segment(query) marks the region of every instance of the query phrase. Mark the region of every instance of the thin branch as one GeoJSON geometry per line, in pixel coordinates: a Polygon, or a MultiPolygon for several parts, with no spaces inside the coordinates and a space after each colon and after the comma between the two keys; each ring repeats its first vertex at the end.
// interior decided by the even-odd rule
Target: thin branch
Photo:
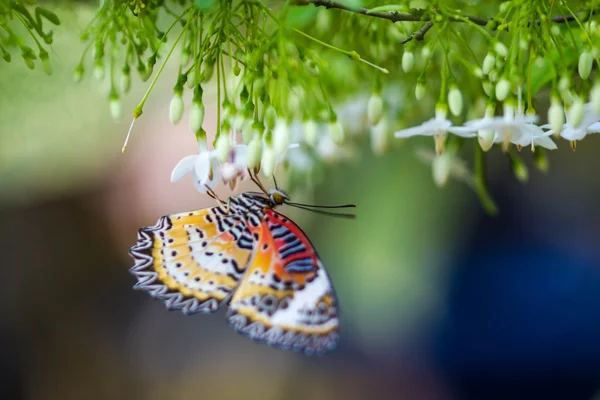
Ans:
{"type": "MultiPolygon", "coordinates": [[[[396,11],[386,12],[369,12],[369,9],[362,7],[354,7],[346,5],[334,0],[295,0],[295,5],[304,6],[312,4],[317,7],[321,6],[330,9],[338,9],[350,12],[374,17],[388,20],[393,22],[406,21],[418,22],[419,21],[431,23],[431,20],[421,14],[412,14],[400,13],[396,11]]],[[[552,17],[551,20],[556,23],[565,23],[578,19],[583,22],[590,18],[593,13],[588,10],[583,10],[574,15],[558,16],[552,17]]],[[[492,19],[478,17],[466,15],[462,15],[461,18],[449,18],[454,22],[470,22],[482,26],[486,26],[492,19]]],[[[432,27],[429,25],[424,33],[432,27]]],[[[419,40],[415,35],[415,40],[419,40]]],[[[537,23],[542,22],[538,20],[537,23]]]]}
{"type": "Polygon", "coordinates": [[[428,20],[421,28],[421,29],[416,32],[413,33],[399,43],[401,45],[403,45],[409,42],[414,39],[414,40],[421,41],[423,40],[425,35],[433,26],[433,22],[429,21],[428,20]]]}

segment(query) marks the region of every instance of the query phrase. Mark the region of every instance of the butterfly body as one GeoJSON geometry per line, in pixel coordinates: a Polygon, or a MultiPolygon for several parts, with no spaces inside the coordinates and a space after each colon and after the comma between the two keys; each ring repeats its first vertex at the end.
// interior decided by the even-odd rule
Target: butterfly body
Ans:
{"type": "Polygon", "coordinates": [[[137,245],[129,250],[135,261],[131,271],[138,280],[136,287],[165,302],[169,310],[180,310],[186,314],[215,312],[223,305],[229,305],[228,320],[235,330],[257,341],[310,354],[323,353],[334,348],[338,339],[337,299],[330,280],[313,246],[299,227],[286,217],[273,210],[288,197],[275,190],[268,195],[260,192],[247,192],[230,198],[226,204],[201,210],[164,216],[155,226],[139,229],[137,245]]]}

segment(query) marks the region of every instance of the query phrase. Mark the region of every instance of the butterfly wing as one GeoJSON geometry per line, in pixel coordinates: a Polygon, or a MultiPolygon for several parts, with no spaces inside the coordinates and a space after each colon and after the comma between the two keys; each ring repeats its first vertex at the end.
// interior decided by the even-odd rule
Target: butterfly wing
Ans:
{"type": "Polygon", "coordinates": [[[339,337],[338,332],[337,300],[330,280],[314,248],[306,236],[298,226],[284,216],[272,210],[266,210],[262,220],[250,218],[248,224],[254,240],[251,260],[242,279],[231,300],[228,318],[235,330],[257,341],[265,342],[271,345],[296,350],[309,354],[326,352],[334,348],[339,337]]]}
{"type": "Polygon", "coordinates": [[[138,243],[129,250],[135,261],[135,265],[131,268],[131,272],[138,280],[134,288],[147,291],[152,296],[165,302],[169,310],[179,309],[186,314],[215,312],[223,304],[229,301],[233,292],[244,272],[252,251],[252,237],[242,218],[238,215],[228,213],[224,207],[219,206],[191,212],[162,216],[156,226],[141,228],[138,233],[138,243]]]}

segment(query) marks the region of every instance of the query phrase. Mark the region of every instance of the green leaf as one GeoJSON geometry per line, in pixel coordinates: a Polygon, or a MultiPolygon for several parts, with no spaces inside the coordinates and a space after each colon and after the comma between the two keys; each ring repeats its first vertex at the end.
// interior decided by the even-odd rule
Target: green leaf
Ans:
{"type": "Polygon", "coordinates": [[[216,0],[194,0],[194,4],[197,9],[203,11],[210,9],[214,4],[215,4],[216,0]]]}
{"type": "Polygon", "coordinates": [[[406,10],[405,6],[399,5],[384,5],[382,6],[375,7],[373,8],[368,10],[366,14],[369,14],[377,12],[395,12],[393,11],[400,12],[406,10]]]}

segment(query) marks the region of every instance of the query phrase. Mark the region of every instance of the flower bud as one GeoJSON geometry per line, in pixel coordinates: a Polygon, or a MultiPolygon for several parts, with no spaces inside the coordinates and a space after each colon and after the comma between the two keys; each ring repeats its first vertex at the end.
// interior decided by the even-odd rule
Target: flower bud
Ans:
{"type": "Polygon", "coordinates": [[[516,156],[511,158],[511,165],[513,172],[515,176],[520,182],[524,183],[528,181],[529,176],[527,167],[523,161],[518,157],[516,156]]]}
{"type": "Polygon", "coordinates": [[[344,129],[342,125],[338,120],[334,120],[329,123],[329,132],[331,139],[332,140],[334,144],[339,145],[343,144],[345,140],[345,134],[344,129]]]}
{"type": "Polygon", "coordinates": [[[287,121],[281,118],[277,120],[273,134],[273,151],[276,156],[281,156],[286,152],[288,147],[289,141],[290,130],[287,121]]]}
{"type": "Polygon", "coordinates": [[[306,142],[312,147],[316,146],[318,137],[317,125],[315,121],[311,119],[303,121],[303,134],[306,142]]]}
{"type": "Polygon", "coordinates": [[[101,60],[97,60],[94,66],[94,74],[95,78],[99,81],[103,80],[105,76],[105,70],[104,65],[101,60]]]}
{"type": "Polygon", "coordinates": [[[482,66],[482,72],[487,75],[493,68],[495,64],[495,58],[493,54],[489,53],[488,53],[484,59],[482,66]]]}
{"type": "Polygon", "coordinates": [[[195,132],[201,129],[203,122],[205,114],[205,109],[203,104],[201,100],[194,100],[191,106],[189,120],[189,125],[192,132],[195,132]]]}
{"type": "Polygon", "coordinates": [[[449,179],[452,166],[452,154],[449,152],[443,153],[445,154],[435,156],[435,157],[432,163],[432,169],[433,179],[435,183],[438,187],[443,187],[447,184],[449,179]]]}
{"type": "Polygon", "coordinates": [[[579,57],[578,70],[580,77],[585,80],[589,77],[592,67],[593,62],[593,58],[590,52],[584,50],[579,57]]]}
{"type": "Polygon", "coordinates": [[[488,80],[484,80],[483,82],[482,80],[482,87],[484,91],[484,92],[487,96],[491,96],[493,92],[493,87],[492,83],[488,80]]]}
{"type": "Polygon", "coordinates": [[[559,135],[562,129],[564,122],[565,117],[564,113],[564,109],[559,99],[555,97],[552,97],[550,106],[548,110],[548,121],[556,137],[559,135]]]}
{"type": "Polygon", "coordinates": [[[423,47],[421,51],[421,56],[423,60],[423,62],[426,62],[428,60],[432,53],[430,46],[427,46],[427,45],[423,47]]]}
{"type": "Polygon", "coordinates": [[[495,46],[494,44],[494,49],[495,51],[500,57],[505,58],[506,58],[508,54],[508,50],[504,44],[500,42],[496,42],[495,46]]]}
{"type": "Polygon", "coordinates": [[[42,63],[43,70],[45,74],[50,76],[53,72],[51,63],[47,52],[45,52],[39,55],[42,63]]]}
{"type": "Polygon", "coordinates": [[[173,125],[177,125],[182,118],[184,110],[184,104],[181,93],[175,92],[171,100],[170,105],[170,114],[169,112],[170,121],[173,125]]]}
{"type": "Polygon", "coordinates": [[[583,101],[580,97],[575,97],[573,104],[570,108],[568,112],[568,120],[571,126],[576,128],[582,123],[585,113],[585,107],[583,101]]]}
{"type": "Polygon", "coordinates": [[[215,145],[215,149],[218,160],[223,163],[228,161],[231,148],[231,143],[230,138],[227,132],[221,131],[216,141],[215,145]]]}
{"type": "Polygon", "coordinates": [[[110,113],[112,117],[115,121],[119,121],[122,118],[123,114],[123,107],[119,97],[116,93],[110,95],[109,100],[109,105],[110,113]]]}
{"type": "Polygon", "coordinates": [[[600,81],[599,81],[595,83],[590,92],[590,100],[592,108],[592,112],[597,115],[600,115],[600,81]]]}
{"type": "Polygon", "coordinates": [[[414,59],[414,54],[410,51],[406,51],[403,53],[402,60],[402,68],[405,73],[409,72],[413,69],[415,60],[414,59]]]}
{"type": "Polygon", "coordinates": [[[264,120],[266,128],[272,130],[275,126],[277,118],[277,114],[275,108],[271,105],[269,105],[266,110],[265,113],[264,120]]]}
{"type": "Polygon", "coordinates": [[[452,85],[448,94],[448,104],[450,111],[454,116],[459,116],[462,111],[463,106],[463,102],[462,95],[459,89],[454,85],[452,85]]]}
{"type": "Polygon", "coordinates": [[[561,31],[559,26],[557,25],[559,24],[553,24],[551,28],[550,27],[550,32],[555,36],[559,36],[561,35],[561,31]]]}
{"type": "Polygon", "coordinates": [[[268,145],[265,145],[262,152],[261,165],[261,169],[264,175],[269,177],[273,175],[276,159],[275,155],[272,148],[268,145]]]}
{"type": "Polygon", "coordinates": [[[542,149],[538,148],[533,154],[534,160],[535,165],[538,170],[543,173],[547,173],[549,168],[549,163],[546,151],[542,148],[542,149]]]}
{"type": "Polygon", "coordinates": [[[495,133],[493,130],[480,130],[477,132],[478,136],[478,142],[483,151],[487,151],[490,150],[494,143],[495,133]]]}
{"type": "Polygon", "coordinates": [[[75,83],[76,83],[80,82],[83,76],[84,70],[84,68],[82,64],[79,64],[74,70],[73,75],[73,79],[75,83]]]}
{"type": "Polygon", "coordinates": [[[248,168],[253,169],[259,166],[261,162],[262,150],[263,145],[259,135],[255,135],[250,141],[248,145],[247,156],[247,164],[248,168]]]}
{"type": "Polygon", "coordinates": [[[563,92],[568,91],[571,85],[571,81],[568,75],[564,75],[559,79],[558,88],[560,92],[563,92]]]}
{"type": "Polygon", "coordinates": [[[415,90],[415,98],[418,100],[420,100],[424,98],[426,93],[426,87],[424,82],[420,80],[419,80],[416,85],[415,90]]]}
{"type": "Polygon", "coordinates": [[[382,118],[380,122],[375,126],[371,128],[371,133],[370,137],[371,141],[371,148],[374,154],[379,155],[383,155],[389,150],[391,142],[391,132],[389,129],[387,118],[382,118]]]}
{"type": "Polygon", "coordinates": [[[131,81],[130,74],[121,74],[120,79],[120,88],[123,93],[128,93],[131,87],[131,81]]]}
{"type": "Polygon", "coordinates": [[[495,93],[497,100],[501,101],[505,100],[509,92],[510,88],[510,84],[508,80],[504,78],[502,78],[496,85],[495,89],[495,93]]]}
{"type": "Polygon", "coordinates": [[[242,134],[242,138],[244,143],[249,143],[252,139],[254,135],[254,131],[252,125],[252,120],[246,119],[243,125],[241,130],[242,134]]]}
{"type": "Polygon", "coordinates": [[[383,101],[381,97],[378,93],[373,93],[369,99],[367,107],[367,115],[370,125],[374,126],[378,124],[383,114],[383,101]]]}

